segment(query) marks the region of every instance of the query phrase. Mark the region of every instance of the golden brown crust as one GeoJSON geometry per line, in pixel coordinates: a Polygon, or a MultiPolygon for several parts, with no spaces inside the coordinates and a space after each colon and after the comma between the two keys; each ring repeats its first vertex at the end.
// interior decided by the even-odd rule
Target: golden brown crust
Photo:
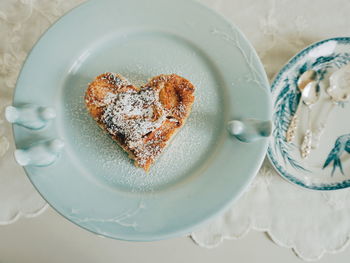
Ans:
{"type": "MultiPolygon", "coordinates": [[[[106,73],[98,76],[94,80],[88,87],[85,94],[85,102],[89,112],[103,130],[107,131],[111,136],[123,149],[129,153],[129,157],[135,160],[135,165],[141,167],[147,171],[167,145],[170,140],[177,130],[182,127],[190,113],[194,98],[195,87],[187,80],[175,74],[167,75],[160,75],[153,78],[143,87],[139,88],[132,85],[124,78],[120,75],[113,73],[106,73]],[[117,94],[130,92],[134,92],[133,95],[143,91],[155,92],[157,94],[158,104],[151,105],[153,114],[149,121],[152,122],[160,119],[160,115],[164,114],[161,124],[151,131],[144,135],[139,139],[138,143],[143,145],[136,147],[128,147],[131,145],[127,138],[123,134],[116,132],[111,133],[111,128],[103,117],[104,117],[109,101],[105,99],[110,94],[117,94]],[[157,109],[160,104],[162,109],[157,109]]],[[[139,115],[134,118],[139,118],[139,115]]]]}
{"type": "MultiPolygon", "coordinates": [[[[121,85],[117,85],[117,83],[110,79],[110,73],[105,73],[96,77],[93,82],[90,83],[85,93],[85,102],[88,109],[92,117],[96,120],[100,117],[106,104],[104,102],[105,96],[106,98],[107,93],[117,93],[124,92],[128,90],[133,90],[138,91],[139,89],[130,84],[129,85],[121,85]]],[[[124,80],[126,84],[128,83],[127,80],[120,75],[116,74],[116,75],[124,80]]]]}

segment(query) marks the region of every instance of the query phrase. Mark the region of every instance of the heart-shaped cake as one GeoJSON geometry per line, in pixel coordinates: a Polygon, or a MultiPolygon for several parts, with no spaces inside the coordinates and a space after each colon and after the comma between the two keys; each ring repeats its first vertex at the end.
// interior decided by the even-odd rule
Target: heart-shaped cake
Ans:
{"type": "Polygon", "coordinates": [[[175,74],[167,75],[160,75],[153,78],[144,86],[140,87],[136,87],[121,75],[114,73],[105,73],[95,78],[93,82],[89,84],[85,96],[85,103],[91,115],[102,129],[109,133],[114,140],[128,153],[130,158],[134,160],[136,166],[141,167],[147,171],[169,143],[171,139],[184,124],[190,113],[194,98],[195,87],[187,80],[175,74]]]}

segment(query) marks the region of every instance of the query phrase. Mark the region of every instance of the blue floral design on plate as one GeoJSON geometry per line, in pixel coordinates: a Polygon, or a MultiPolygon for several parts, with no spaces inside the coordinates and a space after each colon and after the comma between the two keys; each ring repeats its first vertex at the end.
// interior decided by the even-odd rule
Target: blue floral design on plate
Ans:
{"type": "Polygon", "coordinates": [[[334,146],[328,156],[323,166],[323,169],[327,167],[332,161],[333,163],[333,168],[331,174],[333,176],[336,169],[337,168],[339,168],[342,174],[344,175],[344,173],[342,165],[341,157],[344,152],[346,152],[350,154],[350,134],[346,134],[346,135],[339,136],[334,145],[334,146]]]}
{"type": "Polygon", "coordinates": [[[288,143],[285,136],[290,122],[296,111],[301,95],[297,87],[298,78],[307,70],[313,69],[317,72],[318,78],[322,84],[321,91],[323,95],[322,100],[316,108],[312,123],[317,124],[323,115],[322,110],[330,105],[330,101],[326,94],[325,89],[327,88],[329,75],[336,70],[344,66],[350,62],[350,38],[344,37],[324,40],[313,44],[300,52],[288,62],[276,76],[271,88],[274,109],[273,120],[274,127],[268,150],[268,156],[272,164],[280,175],[290,181],[300,186],[316,190],[333,190],[348,187],[350,186],[350,179],[339,175],[343,175],[346,168],[350,169],[350,160],[340,161],[343,157],[342,153],[350,149],[350,141],[344,144],[345,139],[342,135],[350,131],[350,124],[344,122],[346,116],[350,114],[350,108],[346,105],[339,105],[331,116],[330,124],[326,126],[326,134],[322,137],[320,147],[312,151],[313,156],[310,159],[304,160],[300,157],[299,149],[300,143],[300,137],[305,131],[305,123],[298,128],[299,138],[296,138],[292,143],[288,143]],[[339,150],[335,153],[338,140],[339,140],[339,150]],[[333,170],[329,171],[331,162],[333,162],[333,170]],[[336,168],[339,168],[339,173],[336,168]]]}

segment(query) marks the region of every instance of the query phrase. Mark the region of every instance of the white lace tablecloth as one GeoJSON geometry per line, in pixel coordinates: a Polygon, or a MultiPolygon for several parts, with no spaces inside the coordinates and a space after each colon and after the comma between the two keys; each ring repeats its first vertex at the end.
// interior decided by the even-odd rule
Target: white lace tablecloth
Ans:
{"type": "MultiPolygon", "coordinates": [[[[347,245],[350,235],[350,189],[327,192],[317,192],[299,188],[283,180],[266,161],[255,180],[245,194],[224,214],[192,234],[192,239],[199,245],[210,248],[217,246],[225,239],[236,239],[244,237],[251,229],[267,232],[273,241],[281,246],[293,249],[297,255],[306,260],[315,260],[321,258],[324,253],[340,251],[347,245]]],[[[27,53],[44,30],[66,11],[84,0],[1,0],[0,5],[0,86],[0,224],[10,224],[21,216],[35,216],[44,211],[47,205],[30,183],[21,168],[15,164],[12,156],[14,148],[10,125],[4,121],[4,107],[10,104],[16,78],[27,53]]],[[[201,0],[206,4],[224,15],[241,29],[256,48],[268,74],[271,79],[291,56],[312,42],[331,37],[350,35],[348,13],[350,2],[346,0],[327,1],[323,0],[268,1],[240,0],[201,0]]]]}

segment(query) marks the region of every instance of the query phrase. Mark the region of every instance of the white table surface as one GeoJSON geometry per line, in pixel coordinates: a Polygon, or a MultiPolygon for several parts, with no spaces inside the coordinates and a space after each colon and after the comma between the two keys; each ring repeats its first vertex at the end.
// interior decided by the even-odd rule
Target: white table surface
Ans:
{"type": "MultiPolygon", "coordinates": [[[[185,237],[163,241],[144,243],[134,243],[103,238],[95,235],[76,226],[56,213],[53,209],[49,208],[46,212],[36,218],[22,219],[8,226],[0,226],[0,263],[39,263],[43,262],[58,263],[66,262],[85,263],[109,262],[128,263],[148,262],[159,263],[199,262],[203,263],[216,262],[224,263],[229,262],[259,262],[282,263],[302,262],[291,250],[279,247],[267,238],[264,233],[252,231],[244,239],[226,241],[218,247],[213,249],[202,248],[194,244],[191,239],[185,237]]],[[[350,256],[350,248],[343,252],[333,255],[327,254],[318,262],[323,263],[327,262],[348,263],[350,256]]]]}
{"type": "MultiPolygon", "coordinates": [[[[29,263],[54,262],[121,262],[125,263],[132,262],[231,262],[301,262],[290,249],[279,247],[269,239],[264,233],[252,231],[242,239],[231,241],[226,241],[216,248],[212,249],[201,248],[193,243],[190,238],[186,237],[163,241],[147,243],[133,243],[113,240],[99,237],[76,226],[60,216],[50,208],[36,218],[22,218],[12,224],[0,227],[0,263],[9,263],[24,262],[29,263]]],[[[350,6],[349,0],[322,1],[310,0],[281,1],[269,0],[264,1],[244,0],[200,0],[224,15],[242,30],[257,50],[263,62],[270,79],[292,55],[312,42],[329,37],[349,35],[348,11],[350,6]],[[309,10],[315,10],[312,20],[309,16],[309,10]]],[[[36,12],[50,23],[57,18],[62,11],[48,15],[45,11],[49,2],[53,5],[57,5],[56,9],[70,9],[69,1],[20,0],[0,0],[0,12],[2,4],[11,4],[12,2],[35,3],[36,12]],[[69,7],[64,7],[63,2],[69,7]]],[[[350,254],[350,248],[335,255],[325,254],[319,262],[349,262],[350,254]]],[[[13,22],[17,21],[18,17],[12,16],[13,22]]],[[[29,40],[27,50],[34,40],[29,40]]],[[[32,33],[39,34],[33,29],[32,33]]]]}

